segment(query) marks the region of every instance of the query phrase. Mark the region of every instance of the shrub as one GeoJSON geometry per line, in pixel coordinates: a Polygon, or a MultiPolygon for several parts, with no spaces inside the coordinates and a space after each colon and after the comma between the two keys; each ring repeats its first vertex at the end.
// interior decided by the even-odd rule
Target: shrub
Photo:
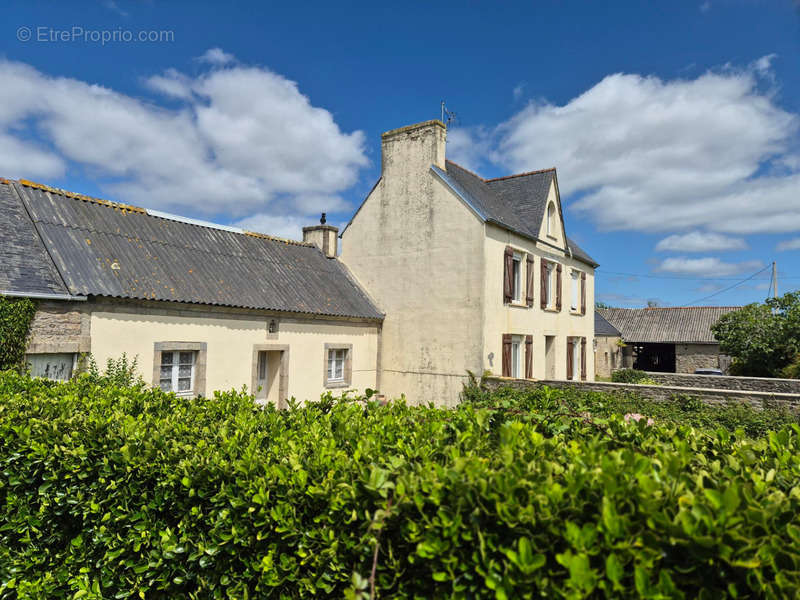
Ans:
{"type": "Polygon", "coordinates": [[[101,386],[85,377],[61,385],[8,373],[0,375],[0,598],[143,598],[366,597],[398,598],[555,597],[792,597],[800,584],[800,492],[800,426],[787,426],[756,440],[724,429],[704,430],[662,421],[627,423],[618,415],[599,418],[571,414],[568,404],[579,397],[546,390],[526,395],[505,390],[480,403],[466,403],[449,410],[326,396],[324,404],[257,409],[251,397],[231,391],[196,401],[153,390],[101,386]]]}
{"type": "Polygon", "coordinates": [[[612,382],[654,385],[656,383],[653,379],[649,377],[645,371],[627,368],[625,369],[620,369],[613,372],[611,378],[612,382]]]}
{"type": "Polygon", "coordinates": [[[800,379],[800,352],[795,357],[791,364],[790,364],[783,369],[781,376],[785,378],[800,379]]]}
{"type": "Polygon", "coordinates": [[[111,358],[107,359],[105,372],[101,372],[93,356],[88,356],[88,366],[86,375],[93,384],[100,385],[106,385],[122,387],[129,387],[137,389],[144,389],[146,385],[138,370],[138,356],[135,356],[132,360],[128,359],[127,354],[123,353],[121,357],[117,359],[111,358]]]}
{"type": "Polygon", "coordinates": [[[30,324],[37,310],[34,304],[29,298],[9,298],[0,295],[0,371],[8,369],[22,369],[30,324]]]}

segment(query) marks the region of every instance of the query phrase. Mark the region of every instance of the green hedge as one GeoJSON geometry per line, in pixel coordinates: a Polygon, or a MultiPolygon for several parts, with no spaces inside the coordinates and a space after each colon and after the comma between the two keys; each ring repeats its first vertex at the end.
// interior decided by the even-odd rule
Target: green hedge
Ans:
{"type": "Polygon", "coordinates": [[[644,597],[648,598],[795,597],[800,581],[800,428],[792,425],[755,440],[726,430],[708,431],[670,424],[629,424],[619,417],[598,419],[572,414],[546,392],[539,398],[540,410],[531,413],[511,403],[482,409],[469,402],[450,410],[332,399],[283,411],[255,408],[250,397],[230,391],[207,400],[187,400],[160,392],[98,386],[85,377],[66,384],[35,381],[7,372],[0,382],[0,598],[240,598],[369,597],[372,566],[376,598],[644,597]]]}
{"type": "Polygon", "coordinates": [[[37,309],[29,298],[10,298],[0,295],[0,371],[7,369],[17,369],[23,366],[23,362],[30,325],[37,309]]]}
{"type": "Polygon", "coordinates": [[[628,368],[624,369],[620,369],[612,372],[611,378],[612,382],[621,383],[646,384],[655,384],[654,380],[648,376],[647,372],[635,369],[628,368]]]}

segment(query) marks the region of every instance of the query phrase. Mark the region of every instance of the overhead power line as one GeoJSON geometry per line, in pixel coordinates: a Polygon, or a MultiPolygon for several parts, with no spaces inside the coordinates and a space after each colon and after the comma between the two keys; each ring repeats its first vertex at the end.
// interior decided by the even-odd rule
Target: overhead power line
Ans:
{"type": "Polygon", "coordinates": [[[771,269],[771,264],[758,271],[755,273],[744,279],[743,279],[732,285],[722,289],[709,295],[688,303],[684,306],[688,306],[702,302],[732,289],[754,278],[758,275],[764,272],[769,269],[771,269]]]}
{"type": "MultiPolygon", "coordinates": [[[[598,275],[605,275],[605,274],[622,276],[646,278],[693,281],[741,281],[736,277],[696,277],[678,276],[660,275],[633,273],[609,271],[608,270],[598,269],[595,274],[598,275]]],[[[799,280],[800,276],[788,276],[780,274],[781,279],[786,280],[799,280]]]]}

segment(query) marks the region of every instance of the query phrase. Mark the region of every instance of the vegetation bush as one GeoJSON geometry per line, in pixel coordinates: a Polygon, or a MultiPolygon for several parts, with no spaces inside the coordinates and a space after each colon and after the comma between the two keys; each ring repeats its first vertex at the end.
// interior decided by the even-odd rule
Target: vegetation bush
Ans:
{"type": "Polygon", "coordinates": [[[282,410],[256,408],[250,396],[230,391],[196,401],[157,391],[99,385],[86,375],[66,384],[34,380],[9,372],[0,378],[0,598],[240,598],[271,597],[494,598],[607,596],[637,598],[793,597],[800,583],[800,427],[790,424],[755,440],[739,430],[695,428],[669,421],[627,423],[617,414],[605,418],[576,414],[564,402],[579,402],[550,390],[515,397],[509,390],[492,395],[478,388],[464,394],[471,399],[450,410],[325,396],[321,402],[282,410]]]}
{"type": "Polygon", "coordinates": [[[22,369],[29,328],[36,311],[34,303],[29,298],[10,298],[0,295],[0,371],[8,369],[22,369]]]}
{"type": "Polygon", "coordinates": [[[675,426],[690,426],[712,433],[721,428],[733,433],[742,430],[747,437],[761,438],[769,432],[800,423],[800,413],[766,400],[761,407],[754,408],[742,401],[730,401],[711,406],[692,396],[683,394],[674,395],[671,402],[649,400],[636,393],[615,392],[611,393],[590,392],[572,389],[546,389],[523,390],[504,388],[491,392],[472,389],[469,393],[471,402],[476,406],[497,407],[535,413],[551,413],[557,405],[564,414],[587,416],[598,418],[613,418],[618,415],[641,414],[654,419],[657,423],[675,426]]]}
{"type": "Polygon", "coordinates": [[[710,328],[720,343],[720,351],[733,357],[729,372],[735,375],[775,377],[781,377],[783,370],[790,366],[800,352],[800,292],[790,292],[781,297],[768,299],[763,303],[750,304],[736,311],[725,314],[710,328]]]}
{"type": "Polygon", "coordinates": [[[783,369],[781,376],[785,378],[800,379],[800,353],[798,353],[790,364],[783,369]]]}
{"type": "Polygon", "coordinates": [[[146,383],[138,372],[138,355],[131,359],[128,358],[126,353],[123,353],[119,359],[107,358],[106,367],[104,371],[100,370],[93,356],[89,355],[86,373],[89,382],[98,385],[105,385],[127,387],[142,390],[146,387],[146,383]]]}
{"type": "Polygon", "coordinates": [[[615,370],[611,376],[612,382],[621,383],[643,384],[652,385],[656,384],[655,380],[649,377],[645,371],[629,368],[615,370]]]}

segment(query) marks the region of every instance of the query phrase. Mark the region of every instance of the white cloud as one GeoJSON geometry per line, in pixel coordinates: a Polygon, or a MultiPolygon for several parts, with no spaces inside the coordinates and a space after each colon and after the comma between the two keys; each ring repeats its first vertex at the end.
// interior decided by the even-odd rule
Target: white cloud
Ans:
{"type": "Polygon", "coordinates": [[[742,70],[727,66],[691,79],[666,80],[632,74],[614,73],[563,105],[534,101],[495,129],[483,144],[490,149],[483,156],[510,172],[521,172],[555,164],[559,170],[559,183],[562,195],[578,213],[589,217],[605,230],[678,231],[700,227],[720,233],[767,233],[800,231],[800,172],[798,128],[800,117],[779,107],[772,88],[770,65],[775,56],[765,56],[742,70]]]}
{"type": "Polygon", "coordinates": [[[660,240],[656,246],[656,251],[695,252],[706,252],[740,250],[746,249],[747,245],[743,239],[729,237],[721,234],[710,232],[693,231],[685,234],[675,234],[660,240]]]}
{"type": "Polygon", "coordinates": [[[289,215],[283,216],[260,213],[249,216],[234,223],[235,226],[240,227],[246,230],[267,234],[288,239],[302,240],[302,227],[314,224],[313,222],[308,220],[289,215]]]}
{"type": "Polygon", "coordinates": [[[776,250],[781,251],[796,250],[800,250],[800,237],[780,242],[776,247],[776,250]]]}
{"type": "Polygon", "coordinates": [[[482,160],[490,151],[490,132],[483,128],[459,128],[448,129],[446,153],[447,158],[470,170],[477,170],[482,160]]]}
{"type": "Polygon", "coordinates": [[[711,8],[711,1],[707,0],[700,4],[699,8],[701,12],[708,12],[711,8]]]}
{"type": "Polygon", "coordinates": [[[204,54],[197,58],[198,60],[215,66],[222,66],[235,61],[234,55],[229,53],[224,52],[221,48],[216,47],[207,50],[204,54]]]}
{"type": "Polygon", "coordinates": [[[523,83],[519,83],[513,90],[513,98],[515,102],[521,98],[522,98],[524,92],[525,84],[523,83]]]}
{"type": "Polygon", "coordinates": [[[763,263],[758,260],[752,260],[735,263],[724,262],[715,257],[692,258],[682,257],[673,257],[663,260],[656,270],[662,272],[688,276],[723,277],[742,274],[749,274],[763,267],[763,263]]]}
{"type": "Polygon", "coordinates": [[[171,69],[146,81],[148,88],[169,96],[177,103],[171,110],[103,87],[74,79],[50,77],[24,64],[0,59],[0,175],[46,180],[64,175],[75,165],[92,175],[109,198],[173,212],[242,219],[250,215],[265,215],[283,219],[349,208],[339,194],[354,184],[366,161],[363,132],[342,133],[329,111],[315,106],[300,92],[296,83],[266,69],[240,66],[216,68],[192,77],[171,69]]]}

